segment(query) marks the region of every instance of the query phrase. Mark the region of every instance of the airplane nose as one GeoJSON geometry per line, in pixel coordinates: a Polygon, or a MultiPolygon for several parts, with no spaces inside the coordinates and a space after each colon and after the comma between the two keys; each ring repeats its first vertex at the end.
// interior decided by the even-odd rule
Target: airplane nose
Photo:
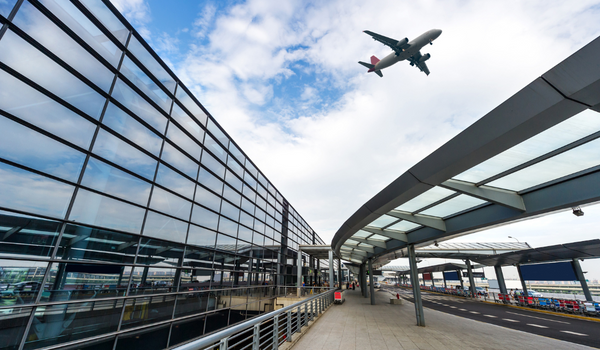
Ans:
{"type": "Polygon", "coordinates": [[[442,32],[442,30],[438,29],[436,29],[436,38],[440,36],[442,32]]]}

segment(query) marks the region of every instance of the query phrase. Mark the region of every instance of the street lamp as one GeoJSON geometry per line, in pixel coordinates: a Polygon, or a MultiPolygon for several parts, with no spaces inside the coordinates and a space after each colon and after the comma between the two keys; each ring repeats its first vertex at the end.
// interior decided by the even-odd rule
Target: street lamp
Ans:
{"type": "Polygon", "coordinates": [[[516,238],[511,236],[507,236],[509,237],[507,238],[514,239],[519,243],[521,242],[516,238]]]}

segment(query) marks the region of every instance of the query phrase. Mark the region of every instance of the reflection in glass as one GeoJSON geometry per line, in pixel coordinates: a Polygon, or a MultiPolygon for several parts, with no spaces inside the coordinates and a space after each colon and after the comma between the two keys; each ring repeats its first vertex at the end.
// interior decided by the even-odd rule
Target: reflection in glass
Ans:
{"type": "Polygon", "coordinates": [[[178,287],[176,283],[174,283],[176,273],[176,269],[160,268],[146,266],[144,267],[136,267],[133,272],[132,283],[129,290],[129,295],[139,295],[176,292],[178,287]]]}
{"type": "Polygon", "coordinates": [[[175,103],[172,110],[171,115],[174,120],[191,134],[195,139],[201,143],[203,143],[205,131],[199,126],[199,124],[195,121],[175,103]]]}
{"type": "Polygon", "coordinates": [[[99,0],[81,0],[81,2],[114,36],[118,40],[125,45],[129,32],[120,20],[99,0]]]}
{"type": "Polygon", "coordinates": [[[0,60],[9,66],[50,91],[92,117],[97,119],[99,116],[105,102],[104,98],[77,78],[46,56],[23,40],[10,30],[7,30],[0,41],[0,60]]]}
{"type": "Polygon", "coordinates": [[[210,170],[215,174],[221,178],[224,178],[225,174],[225,166],[223,165],[219,162],[207,152],[204,152],[202,156],[201,164],[210,170]]]}
{"type": "Polygon", "coordinates": [[[187,235],[187,223],[152,211],[149,211],[147,216],[143,234],[147,236],[178,242],[184,243],[187,235]]]}
{"type": "Polygon", "coordinates": [[[191,178],[196,180],[199,165],[187,156],[178,150],[169,143],[165,141],[161,157],[161,159],[168,163],[191,178]]]}
{"type": "Polygon", "coordinates": [[[74,190],[73,186],[62,183],[0,162],[0,194],[0,206],[4,207],[28,212],[33,214],[37,214],[60,218],[64,218],[66,211],[74,190]]]}
{"type": "Polygon", "coordinates": [[[171,76],[158,62],[143,46],[138,40],[135,36],[132,36],[128,45],[128,49],[163,85],[169,91],[173,94],[175,87],[175,80],[171,76]]]}
{"type": "Polygon", "coordinates": [[[38,293],[41,287],[44,275],[48,266],[48,262],[42,262],[19,260],[8,260],[0,259],[0,266],[2,273],[0,276],[1,296],[0,301],[0,306],[17,306],[25,304],[29,304],[35,302],[38,293]]]}
{"type": "Polygon", "coordinates": [[[72,300],[95,299],[108,298],[120,296],[124,296],[126,292],[131,268],[120,265],[105,265],[89,264],[67,263],[53,263],[47,280],[44,286],[41,302],[51,302],[72,300]]]}
{"type": "Polygon", "coordinates": [[[85,50],[32,5],[25,1],[19,9],[13,21],[16,25],[84,76],[107,93],[115,75],[85,50]]]}
{"type": "Polygon", "coordinates": [[[41,93],[35,90],[16,78],[0,69],[0,109],[1,109],[62,138],[76,145],[86,149],[88,148],[95,130],[96,126],[87,120],[80,116],[41,93]]]}
{"type": "Polygon", "coordinates": [[[163,163],[160,163],[158,171],[156,178],[156,182],[190,199],[193,199],[194,193],[194,183],[188,179],[173,170],[167,166],[163,163]]]}
{"type": "Polygon", "coordinates": [[[4,17],[8,17],[17,0],[0,0],[0,15],[3,15],[4,17]]]}
{"type": "MultiPolygon", "coordinates": [[[[115,350],[129,350],[133,349],[156,350],[161,350],[167,347],[167,341],[169,334],[169,325],[157,328],[143,329],[143,330],[131,333],[127,333],[119,336],[116,345],[115,350]]],[[[131,305],[133,310],[140,310],[135,308],[135,305],[131,305]]],[[[138,317],[134,315],[133,317],[138,317]]]]}
{"type": "Polygon", "coordinates": [[[148,179],[152,180],[156,169],[157,161],[136,148],[105,130],[101,129],[98,134],[93,149],[94,153],[108,160],[132,171],[148,179]]]}
{"type": "Polygon", "coordinates": [[[179,87],[177,90],[176,97],[191,114],[204,126],[206,126],[207,117],[203,110],[197,105],[182,87],[179,87]]]}
{"type": "Polygon", "coordinates": [[[215,242],[216,232],[194,225],[190,225],[187,241],[188,246],[189,244],[201,247],[210,248],[210,249],[214,248],[215,242]]]}
{"type": "Polygon", "coordinates": [[[229,144],[229,139],[224,133],[216,124],[214,121],[210,120],[209,119],[207,127],[208,129],[217,140],[223,144],[225,148],[228,148],[229,144]]]}
{"type": "Polygon", "coordinates": [[[190,155],[196,160],[200,159],[201,147],[178,128],[175,124],[171,124],[168,129],[167,133],[167,137],[176,145],[182,149],[190,155]]]}
{"type": "MultiPolygon", "coordinates": [[[[243,166],[246,158],[236,145],[232,142],[230,142],[229,147],[228,146],[230,152],[241,164],[243,166]]],[[[238,174],[241,176],[244,174],[238,174]]]]}
{"type": "Polygon", "coordinates": [[[68,224],[65,229],[56,255],[57,259],[76,260],[107,261],[108,262],[130,264],[134,262],[139,237],[127,234],[114,232],[112,231],[68,224]]]}
{"type": "Polygon", "coordinates": [[[7,255],[27,257],[50,257],[57,239],[61,224],[57,222],[9,212],[0,211],[0,253],[7,255]]]}
{"type": "Polygon", "coordinates": [[[31,349],[53,345],[84,338],[116,331],[121,313],[123,302],[122,300],[107,300],[100,301],[69,304],[41,306],[36,309],[32,325],[24,348],[31,349]]]}
{"type": "Polygon", "coordinates": [[[210,135],[206,135],[205,138],[204,142],[204,146],[213,154],[219,159],[223,162],[226,162],[227,158],[227,153],[219,143],[214,140],[210,135]]]}
{"type": "MultiPolygon", "coordinates": [[[[233,237],[227,236],[229,235],[219,234],[217,238],[216,248],[217,250],[230,251],[235,252],[236,250],[236,246],[237,240],[233,237]]],[[[237,231],[236,234],[237,236],[237,231]]]]}
{"type": "MultiPolygon", "coordinates": [[[[180,343],[202,336],[204,331],[205,316],[201,316],[190,320],[185,320],[184,322],[174,323],[172,327],[171,334],[169,342],[169,346],[173,346],[180,343]]],[[[205,310],[207,297],[203,298],[199,295],[191,296],[187,300],[185,296],[179,296],[177,302],[177,307],[175,312],[177,317],[201,312],[202,311],[189,312],[185,312],[189,306],[189,310],[205,310]],[[182,314],[177,311],[180,309],[184,311],[182,314]],[[185,306],[180,307],[180,303],[185,306]]]]}
{"type": "MultiPolygon", "coordinates": [[[[2,341],[0,349],[5,350],[14,350],[18,349],[27,325],[29,318],[31,314],[32,308],[16,307],[18,308],[13,308],[0,313],[0,338],[2,341]]],[[[3,4],[0,1],[0,10],[3,4]]]]}
{"type": "Polygon", "coordinates": [[[126,77],[147,96],[149,97],[167,113],[170,111],[171,104],[171,100],[161,88],[133,62],[130,58],[126,56],[123,61],[120,71],[126,77]]]}
{"type": "Polygon", "coordinates": [[[223,215],[236,222],[239,220],[240,212],[240,210],[236,207],[229,203],[225,201],[223,201],[221,207],[221,211],[219,212],[223,215]]]}
{"type": "Polygon", "coordinates": [[[479,205],[487,202],[486,201],[476,198],[462,194],[458,196],[448,200],[424,211],[420,214],[441,217],[445,217],[462,211],[479,205]]]}
{"type": "Polygon", "coordinates": [[[200,203],[204,206],[217,212],[219,212],[221,207],[221,198],[201,186],[197,185],[195,196],[195,202],[200,203]]]}
{"type": "Polygon", "coordinates": [[[214,256],[214,251],[193,247],[187,247],[186,250],[183,263],[185,273],[182,277],[182,281],[185,276],[196,282],[202,283],[199,285],[193,285],[192,288],[205,289],[209,286],[211,272],[214,256]],[[188,274],[189,270],[185,269],[189,267],[205,269],[201,270],[195,269],[191,271],[191,276],[188,274]]]}
{"type": "Polygon", "coordinates": [[[147,205],[151,187],[151,184],[115,168],[101,161],[91,157],[88,161],[82,182],[82,185],[90,187],[97,190],[144,206],[147,205]]]}
{"type": "Polygon", "coordinates": [[[160,134],[164,133],[166,127],[167,119],[156,109],[136,92],[120,79],[117,79],[112,95],[115,99],[132,112],[158,131],[160,134]]]}
{"type": "Polygon", "coordinates": [[[212,212],[198,205],[194,204],[193,209],[192,216],[191,220],[192,222],[210,229],[217,230],[219,215],[212,212]]]}
{"type": "Polygon", "coordinates": [[[203,168],[201,168],[198,177],[198,182],[207,188],[218,194],[222,194],[223,186],[223,182],[203,168]]]}
{"type": "Polygon", "coordinates": [[[121,329],[126,329],[169,319],[172,317],[175,295],[169,295],[165,296],[144,297],[126,300],[125,310],[122,321],[121,329]]]}
{"type": "Polygon", "coordinates": [[[104,115],[102,122],[104,124],[133,142],[158,157],[162,143],[162,139],[158,135],[151,131],[118,107],[111,103],[109,103],[104,115]]]}
{"type": "Polygon", "coordinates": [[[240,206],[241,198],[242,198],[240,194],[228,186],[225,186],[224,189],[223,193],[223,197],[233,203],[237,206],[240,206]]]}
{"type": "Polygon", "coordinates": [[[143,237],[141,241],[140,247],[136,264],[159,266],[167,267],[180,266],[183,252],[184,246],[181,244],[143,237]]]}
{"type": "Polygon", "coordinates": [[[139,234],[144,214],[144,209],[107,197],[82,189],[79,189],[78,193],[70,215],[69,220],[77,222],[135,233],[139,234]]]}
{"type": "Polygon", "coordinates": [[[150,207],[156,210],[179,218],[183,220],[189,220],[191,207],[191,202],[184,199],[180,197],[170,193],[160,188],[155,186],[152,194],[152,198],[150,203],[150,207]]]}

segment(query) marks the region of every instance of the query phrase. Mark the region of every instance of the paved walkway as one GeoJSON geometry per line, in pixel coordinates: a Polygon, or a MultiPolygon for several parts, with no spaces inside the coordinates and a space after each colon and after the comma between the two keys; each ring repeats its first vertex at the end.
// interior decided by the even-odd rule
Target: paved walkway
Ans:
{"type": "Polygon", "coordinates": [[[413,304],[406,302],[402,305],[389,305],[390,293],[383,291],[375,292],[377,305],[371,307],[369,299],[361,297],[359,290],[346,292],[346,302],[341,305],[333,305],[303,336],[294,346],[294,350],[308,349],[313,350],[322,349],[326,350],[335,349],[345,350],[392,349],[455,349],[459,350],[476,349],[505,349],[509,350],[522,349],[566,349],[594,349],[588,347],[480,322],[425,308],[425,320],[428,327],[416,327],[415,313],[413,304]]]}

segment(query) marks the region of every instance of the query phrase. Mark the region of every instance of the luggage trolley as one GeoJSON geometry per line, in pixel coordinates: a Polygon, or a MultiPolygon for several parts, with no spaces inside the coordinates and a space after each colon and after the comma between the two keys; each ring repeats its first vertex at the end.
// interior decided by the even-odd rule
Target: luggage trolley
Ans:
{"type": "Polygon", "coordinates": [[[342,304],[345,301],[344,292],[340,290],[334,292],[334,303],[338,304],[342,304]]]}

